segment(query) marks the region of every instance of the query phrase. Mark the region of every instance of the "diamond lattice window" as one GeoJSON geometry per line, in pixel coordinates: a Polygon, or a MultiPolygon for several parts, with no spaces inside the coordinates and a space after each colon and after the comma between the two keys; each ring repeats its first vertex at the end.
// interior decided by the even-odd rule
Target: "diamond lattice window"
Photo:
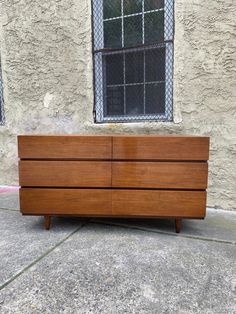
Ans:
{"type": "Polygon", "coordinates": [[[173,0],[93,0],[93,42],[94,64],[95,98],[95,116],[96,122],[123,122],[148,120],[167,121],[172,121],[172,79],[173,57],[173,0]]]}

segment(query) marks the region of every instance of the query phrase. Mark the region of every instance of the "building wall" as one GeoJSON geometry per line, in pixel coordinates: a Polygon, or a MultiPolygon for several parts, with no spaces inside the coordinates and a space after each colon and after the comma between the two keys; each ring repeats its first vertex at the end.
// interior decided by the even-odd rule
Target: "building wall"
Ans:
{"type": "Polygon", "coordinates": [[[0,126],[0,184],[18,184],[17,167],[17,153],[16,138],[17,134],[39,133],[104,133],[187,134],[198,134],[211,136],[211,147],[209,167],[209,184],[208,205],[236,211],[236,105],[235,101],[236,91],[235,21],[236,5],[234,0],[216,0],[212,1],[192,0],[175,0],[175,26],[174,91],[174,122],[165,123],[155,122],[94,125],[92,112],[93,108],[93,90],[91,26],[91,7],[90,0],[0,0],[1,27],[0,31],[1,41],[1,55],[3,72],[6,122],[4,126],[0,126]]]}

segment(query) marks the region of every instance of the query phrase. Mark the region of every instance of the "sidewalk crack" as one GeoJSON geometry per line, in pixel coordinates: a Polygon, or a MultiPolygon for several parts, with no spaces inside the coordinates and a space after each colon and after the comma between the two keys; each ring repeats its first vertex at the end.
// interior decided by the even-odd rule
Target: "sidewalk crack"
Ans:
{"type": "Polygon", "coordinates": [[[81,225],[68,235],[60,241],[55,244],[54,246],[49,249],[43,254],[36,259],[27,266],[25,267],[16,274],[6,281],[0,286],[0,291],[3,289],[16,279],[27,271],[39,262],[46,257],[51,253],[57,248],[65,242],[80,230],[90,221],[87,221],[81,224],[81,225]]]}
{"type": "Polygon", "coordinates": [[[11,211],[20,212],[20,210],[16,209],[8,208],[4,208],[0,207],[0,210],[6,210],[4,211],[8,210],[11,211]]]}
{"type": "Polygon", "coordinates": [[[197,236],[185,234],[179,234],[173,233],[166,231],[156,230],[150,229],[143,227],[135,226],[131,226],[127,224],[118,223],[114,222],[106,222],[99,220],[92,220],[88,223],[96,224],[100,224],[114,226],[121,227],[129,229],[132,229],[144,231],[151,233],[156,233],[171,236],[185,238],[189,239],[205,241],[212,242],[221,243],[225,244],[236,245],[236,242],[234,241],[230,241],[213,238],[209,238],[200,236],[197,236]]]}

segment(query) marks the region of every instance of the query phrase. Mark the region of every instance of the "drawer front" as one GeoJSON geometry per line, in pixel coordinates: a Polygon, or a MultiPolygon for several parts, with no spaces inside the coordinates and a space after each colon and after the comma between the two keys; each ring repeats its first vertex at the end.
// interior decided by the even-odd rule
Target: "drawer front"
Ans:
{"type": "Polygon", "coordinates": [[[207,185],[208,167],[207,163],[201,162],[197,163],[191,162],[145,162],[112,162],[112,187],[143,188],[152,188],[175,189],[206,189],[207,185]]]}
{"type": "Polygon", "coordinates": [[[63,215],[97,215],[101,216],[106,215],[112,215],[111,206],[111,190],[100,189],[60,189],[20,188],[20,206],[22,214],[41,215],[50,215],[48,214],[63,215]]]}
{"type": "Polygon", "coordinates": [[[179,161],[183,160],[194,161],[205,161],[209,159],[209,137],[203,137],[169,136],[131,136],[127,137],[123,136],[114,136],[113,141],[113,158],[119,160],[119,159],[130,160],[172,160],[179,161]]]}
{"type": "Polygon", "coordinates": [[[147,216],[152,217],[165,217],[200,218],[204,218],[206,209],[206,192],[200,191],[181,191],[139,190],[113,190],[112,195],[112,210],[114,216],[137,216],[143,217],[147,216]]]}
{"type": "Polygon", "coordinates": [[[32,159],[111,159],[112,149],[112,140],[110,136],[72,136],[18,136],[18,142],[19,158],[32,159]]]}
{"type": "Polygon", "coordinates": [[[19,177],[20,185],[27,187],[33,186],[37,187],[111,187],[111,162],[103,161],[95,161],[91,162],[87,161],[35,161],[21,160],[19,163],[19,177]]]}

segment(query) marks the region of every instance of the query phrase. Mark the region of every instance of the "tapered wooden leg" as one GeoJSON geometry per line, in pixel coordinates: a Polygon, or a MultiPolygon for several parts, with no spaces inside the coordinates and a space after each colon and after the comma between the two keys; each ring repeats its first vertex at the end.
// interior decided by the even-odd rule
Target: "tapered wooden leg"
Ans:
{"type": "Polygon", "coordinates": [[[47,215],[45,215],[44,218],[44,225],[46,230],[49,230],[51,225],[51,216],[47,215]]]}
{"type": "Polygon", "coordinates": [[[180,218],[176,219],[175,220],[175,227],[176,233],[180,233],[182,223],[182,219],[178,219],[180,218]]]}

